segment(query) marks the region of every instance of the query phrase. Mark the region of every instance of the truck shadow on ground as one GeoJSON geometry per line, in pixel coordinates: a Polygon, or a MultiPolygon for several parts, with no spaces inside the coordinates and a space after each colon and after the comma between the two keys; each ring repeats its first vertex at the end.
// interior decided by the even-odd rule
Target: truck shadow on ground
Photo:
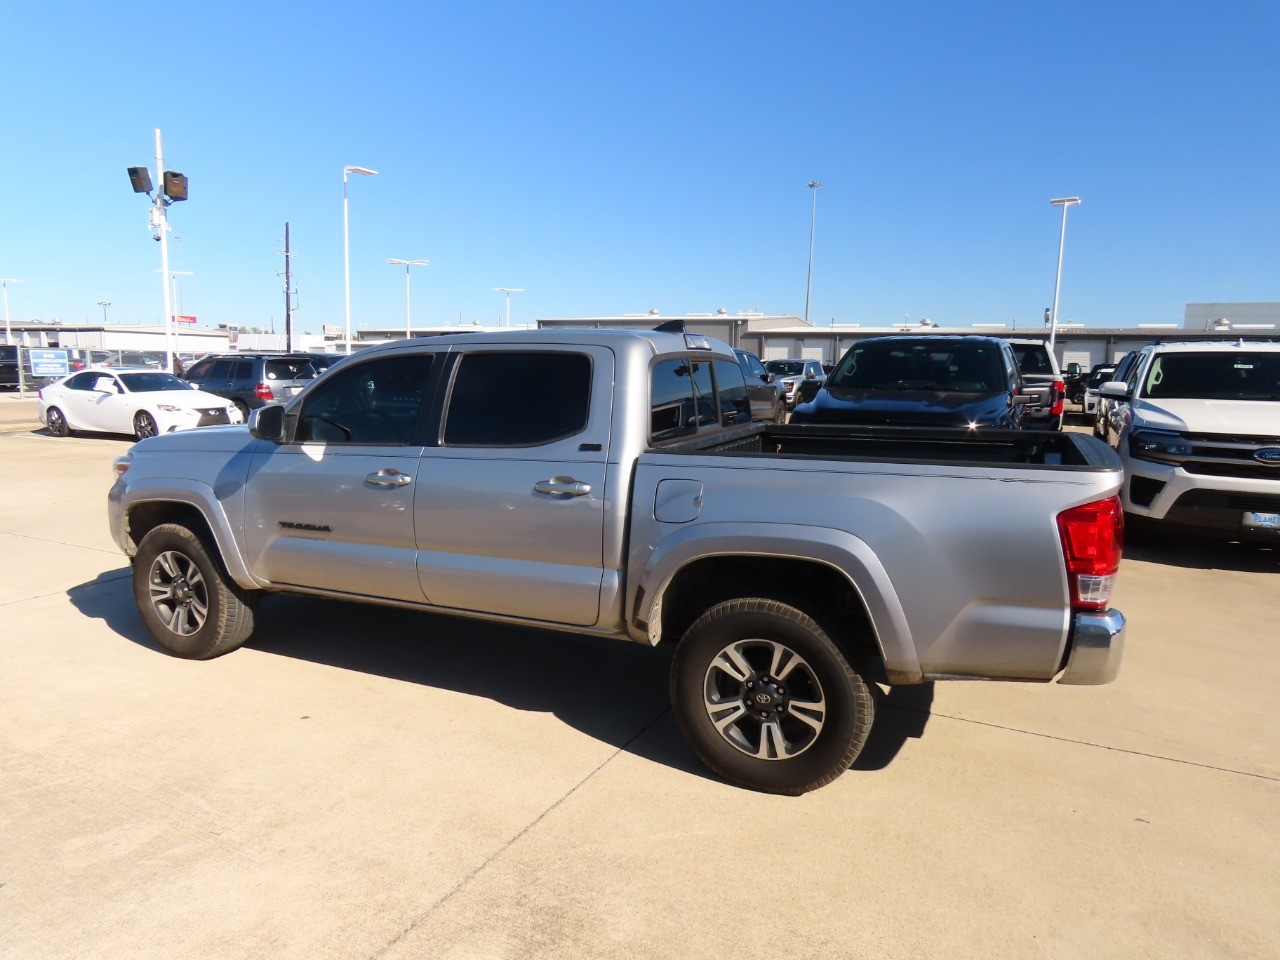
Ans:
{"type": "MultiPolygon", "coordinates": [[[[669,646],[655,648],[613,640],[446,617],[425,612],[284,595],[268,597],[260,608],[255,634],[245,648],[313,663],[486,698],[517,710],[549,713],[576,730],[641,758],[708,779],[715,779],[685,744],[668,704],[668,678],[672,651],[669,646]]],[[[919,737],[927,721],[933,685],[894,689],[880,703],[875,724],[854,771],[885,769],[909,738],[919,737]]],[[[67,596],[83,615],[102,620],[116,635],[164,655],[137,616],[127,567],[70,589],[67,596]]]]}
{"type": "Polygon", "coordinates": [[[1273,543],[1253,541],[1235,541],[1173,530],[1160,529],[1153,524],[1130,523],[1125,527],[1124,558],[1186,568],[1210,570],[1217,569],[1241,572],[1280,572],[1280,536],[1273,543]]]}

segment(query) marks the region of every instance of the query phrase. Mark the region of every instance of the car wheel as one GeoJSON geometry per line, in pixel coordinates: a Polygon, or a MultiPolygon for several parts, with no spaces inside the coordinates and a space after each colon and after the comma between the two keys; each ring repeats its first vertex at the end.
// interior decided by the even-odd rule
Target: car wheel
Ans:
{"type": "Polygon", "coordinates": [[[242,422],[247,423],[249,418],[249,409],[243,401],[239,400],[233,400],[233,405],[240,413],[242,420],[242,422]]]}
{"type": "Polygon", "coordinates": [[[69,436],[71,432],[64,414],[58,407],[49,407],[46,413],[46,417],[47,429],[52,436],[61,438],[69,436]]]}
{"type": "Polygon", "coordinates": [[[163,524],[152,529],[142,540],[133,563],[133,591],[140,615],[149,632],[166,651],[187,659],[209,659],[239,648],[250,636],[254,627],[254,595],[236,585],[197,535],[181,524],[163,524]]]}
{"type": "Polygon", "coordinates": [[[681,638],[672,666],[670,685],[674,713],[687,741],[706,765],[730,783],[764,792],[798,795],[831,782],[849,767],[864,745],[874,717],[874,701],[871,687],[814,619],[794,607],[764,598],[742,598],[719,603],[701,616],[681,638]]]}
{"type": "Polygon", "coordinates": [[[133,421],[134,433],[138,440],[156,436],[158,432],[156,421],[147,411],[140,411],[134,415],[133,421]]]}

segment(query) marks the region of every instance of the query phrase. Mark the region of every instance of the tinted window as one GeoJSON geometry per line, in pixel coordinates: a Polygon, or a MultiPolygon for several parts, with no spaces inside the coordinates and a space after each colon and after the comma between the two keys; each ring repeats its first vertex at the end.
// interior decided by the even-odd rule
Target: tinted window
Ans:
{"type": "Polygon", "coordinates": [[[235,362],[231,378],[235,382],[251,381],[255,379],[254,374],[254,367],[255,363],[251,360],[242,359],[235,362]]]}
{"type": "Polygon", "coordinates": [[[84,391],[92,391],[99,374],[92,372],[75,375],[65,382],[65,386],[70,389],[84,391]]]}
{"type": "Polygon", "coordinates": [[[773,360],[766,363],[765,366],[768,372],[781,376],[796,376],[801,375],[804,369],[804,365],[803,361],[795,360],[773,360]]]}
{"type": "Polygon", "coordinates": [[[746,423],[751,420],[751,411],[745,382],[741,368],[735,363],[716,359],[713,363],[718,393],[718,398],[722,425],[746,423]]]}
{"type": "Polygon", "coordinates": [[[1046,346],[1038,344],[1013,344],[1012,346],[1021,372],[1025,374],[1052,374],[1053,371],[1046,346]]]}
{"type": "Polygon", "coordinates": [[[768,373],[758,358],[748,353],[740,352],[736,354],[745,375],[749,377],[762,378],[768,373]]]}
{"type": "Polygon", "coordinates": [[[1280,400],[1280,352],[1250,352],[1167,353],[1155,355],[1145,378],[1144,395],[1151,398],[1181,398],[1239,400],[1280,400]]]}
{"type": "Polygon", "coordinates": [[[204,360],[194,364],[187,372],[186,379],[203,379],[209,377],[214,365],[214,360],[204,360]]]}
{"type": "Polygon", "coordinates": [[[276,359],[274,360],[266,360],[264,364],[264,375],[267,380],[307,380],[314,379],[318,373],[310,360],[290,360],[276,359]]]}
{"type": "Polygon", "coordinates": [[[520,353],[479,352],[465,355],[460,362],[449,397],[443,443],[452,446],[533,446],[560,440],[581,432],[587,426],[591,389],[591,360],[584,354],[537,351],[520,353]]]}
{"type": "Polygon", "coordinates": [[[863,341],[851,349],[833,372],[828,385],[836,389],[933,390],[982,393],[999,391],[1005,388],[1001,348],[988,342],[907,341],[887,339],[863,341]]]}
{"type": "Polygon", "coordinates": [[[299,418],[297,441],[363,444],[408,444],[413,440],[421,402],[434,356],[427,354],[384,358],[352,366],[338,373],[326,383],[320,384],[303,405],[299,418]]]}
{"type": "Polygon", "coordinates": [[[694,393],[689,364],[683,358],[658,362],[654,365],[651,376],[651,438],[655,443],[691,434],[697,430],[694,415],[694,393]]]}
{"type": "Polygon", "coordinates": [[[171,374],[158,372],[151,373],[121,374],[120,378],[129,392],[154,392],[170,390],[190,390],[194,389],[191,385],[171,374]]]}
{"type": "Polygon", "coordinates": [[[212,369],[207,375],[210,379],[217,380],[230,380],[236,361],[231,359],[219,359],[213,362],[212,369]]]}

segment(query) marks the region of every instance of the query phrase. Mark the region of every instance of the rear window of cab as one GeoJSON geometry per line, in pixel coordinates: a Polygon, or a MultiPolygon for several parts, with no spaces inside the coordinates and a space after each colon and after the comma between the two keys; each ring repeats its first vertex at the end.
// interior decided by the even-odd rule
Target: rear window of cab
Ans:
{"type": "Polygon", "coordinates": [[[724,358],[703,356],[684,356],[658,359],[650,369],[650,440],[656,444],[689,437],[698,433],[750,422],[751,414],[744,375],[738,362],[724,358]]]}

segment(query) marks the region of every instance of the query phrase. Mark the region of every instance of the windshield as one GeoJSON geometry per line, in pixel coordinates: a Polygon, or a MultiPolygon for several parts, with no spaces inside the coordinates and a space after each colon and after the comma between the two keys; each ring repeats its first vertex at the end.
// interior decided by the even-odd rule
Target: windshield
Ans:
{"type": "Polygon", "coordinates": [[[137,393],[154,392],[173,390],[189,390],[194,389],[191,385],[171,374],[158,372],[156,373],[140,373],[120,374],[119,378],[123,383],[128,391],[137,393]]]}
{"type": "Polygon", "coordinates": [[[1041,344],[1013,344],[1012,346],[1022,374],[1054,374],[1046,345],[1041,344]]]}
{"type": "Polygon", "coordinates": [[[772,360],[765,363],[765,369],[772,374],[783,376],[797,376],[802,374],[804,370],[804,360],[772,360]]]}
{"type": "Polygon", "coordinates": [[[1000,391],[1004,387],[999,347],[984,343],[876,341],[867,340],[847,352],[828,380],[828,387],[834,389],[934,390],[985,393],[1000,391]]]}
{"type": "Polygon", "coordinates": [[[1089,387],[1095,387],[1106,382],[1111,382],[1114,374],[1114,368],[1107,367],[1097,370],[1090,375],[1086,385],[1089,387]]]}
{"type": "Polygon", "coordinates": [[[1280,352],[1259,352],[1250,353],[1220,352],[1160,354],[1156,356],[1147,374],[1143,393],[1148,398],[1180,398],[1242,400],[1280,400],[1280,352]]]}

